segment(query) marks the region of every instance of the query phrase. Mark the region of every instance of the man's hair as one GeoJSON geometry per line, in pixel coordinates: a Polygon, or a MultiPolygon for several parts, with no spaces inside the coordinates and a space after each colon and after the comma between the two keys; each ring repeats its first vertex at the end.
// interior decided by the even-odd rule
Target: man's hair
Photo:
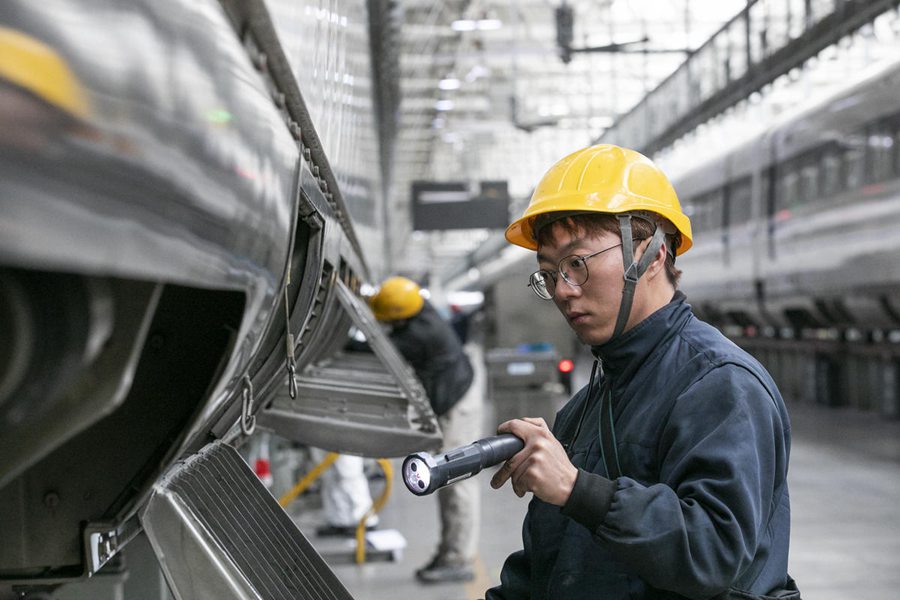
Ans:
{"type": "MultiPolygon", "coordinates": [[[[536,241],[540,247],[551,242],[553,228],[557,226],[574,236],[579,235],[595,236],[604,231],[621,236],[618,219],[616,215],[605,213],[582,213],[561,218],[557,220],[551,220],[537,230],[536,241]]],[[[675,231],[676,233],[666,235],[667,254],[665,264],[666,275],[670,283],[677,288],[682,271],[675,267],[675,255],[680,236],[674,226],[666,219],[649,213],[646,217],[632,214],[631,222],[633,239],[638,242],[651,237],[657,226],[663,227],[668,231],[675,231]]]]}

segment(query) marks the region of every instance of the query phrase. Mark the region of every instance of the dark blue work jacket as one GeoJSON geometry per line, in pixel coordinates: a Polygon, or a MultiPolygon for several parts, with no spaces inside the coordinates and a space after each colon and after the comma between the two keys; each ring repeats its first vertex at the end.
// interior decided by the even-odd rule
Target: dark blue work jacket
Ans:
{"type": "Polygon", "coordinates": [[[680,291],[670,303],[612,343],[593,348],[603,365],[602,386],[594,384],[590,399],[585,387],[558,413],[553,432],[570,450],[570,457],[580,471],[571,496],[563,508],[532,498],[523,527],[524,549],[510,556],[503,567],[500,586],[487,591],[486,599],[583,599],[622,600],[693,598],[756,598],[791,585],[787,574],[790,516],[787,477],[791,430],[782,397],[765,369],[716,330],[695,317],[680,291]],[[621,476],[610,480],[601,453],[598,390],[610,388],[615,449],[621,476]]]}
{"type": "Polygon", "coordinates": [[[390,337],[400,352],[413,368],[424,388],[434,411],[439,416],[445,414],[459,402],[472,384],[474,373],[472,366],[460,343],[459,339],[447,321],[443,319],[430,303],[426,301],[419,313],[392,329],[390,337]]]}

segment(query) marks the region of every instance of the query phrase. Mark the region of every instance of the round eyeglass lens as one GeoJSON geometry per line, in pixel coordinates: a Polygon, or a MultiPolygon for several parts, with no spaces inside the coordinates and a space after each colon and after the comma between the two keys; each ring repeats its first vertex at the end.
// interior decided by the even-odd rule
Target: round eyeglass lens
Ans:
{"type": "Polygon", "coordinates": [[[546,272],[539,271],[531,274],[531,286],[535,293],[541,298],[547,300],[552,299],[553,291],[554,287],[552,277],[546,272]]]}
{"type": "Polygon", "coordinates": [[[564,258],[560,263],[559,268],[560,272],[567,282],[573,285],[579,286],[585,283],[588,277],[588,271],[586,261],[584,257],[575,255],[564,258]]]}

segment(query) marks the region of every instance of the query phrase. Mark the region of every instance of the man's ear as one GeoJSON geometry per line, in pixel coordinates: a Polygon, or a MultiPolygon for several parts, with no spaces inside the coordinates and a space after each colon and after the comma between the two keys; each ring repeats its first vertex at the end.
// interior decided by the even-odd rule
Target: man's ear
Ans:
{"type": "Polygon", "coordinates": [[[659,273],[665,271],[665,261],[666,263],[668,249],[667,242],[663,242],[657,252],[656,256],[649,266],[647,275],[651,278],[655,277],[659,273]]]}

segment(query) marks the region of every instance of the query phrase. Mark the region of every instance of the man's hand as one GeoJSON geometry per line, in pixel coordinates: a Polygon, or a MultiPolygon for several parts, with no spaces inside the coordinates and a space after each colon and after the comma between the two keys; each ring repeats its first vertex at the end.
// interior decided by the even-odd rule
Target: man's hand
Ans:
{"type": "Polygon", "coordinates": [[[542,418],[524,418],[504,422],[498,428],[498,433],[512,433],[525,442],[525,447],[510,459],[496,472],[491,481],[491,486],[496,489],[500,488],[507,480],[511,478],[514,491],[520,498],[530,491],[543,501],[560,506],[566,503],[574,486],[578,473],[577,469],[570,461],[563,447],[552,434],[542,418]]]}

